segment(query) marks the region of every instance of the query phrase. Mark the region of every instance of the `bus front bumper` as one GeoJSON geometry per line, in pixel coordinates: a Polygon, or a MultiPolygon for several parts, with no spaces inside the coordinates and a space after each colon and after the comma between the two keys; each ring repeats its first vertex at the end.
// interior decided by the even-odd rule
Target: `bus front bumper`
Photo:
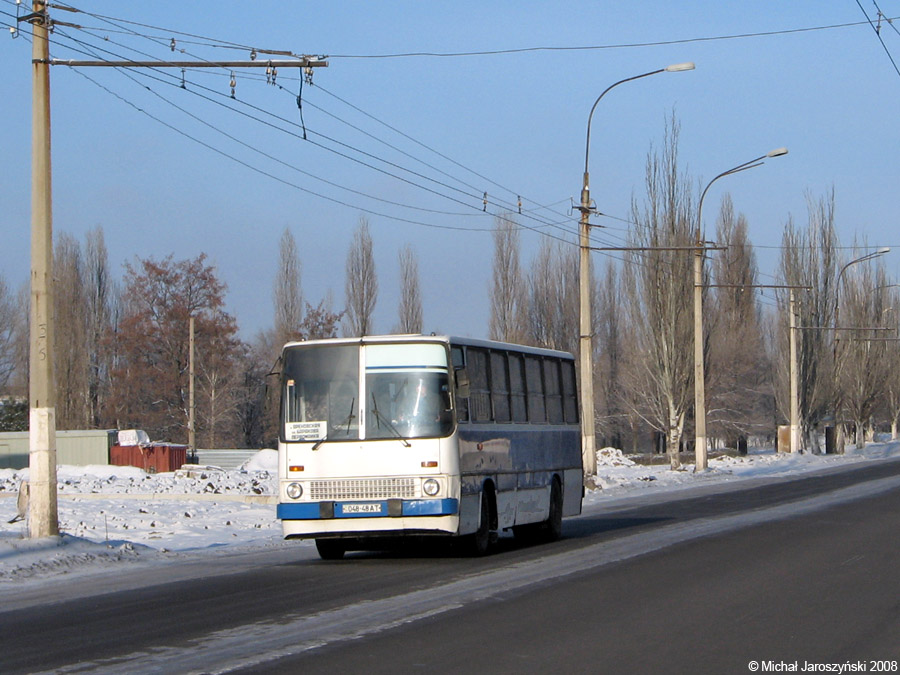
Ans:
{"type": "Polygon", "coordinates": [[[277,507],[277,517],[282,520],[326,520],[348,518],[390,518],[459,515],[459,501],[453,497],[442,499],[393,499],[369,501],[333,501],[286,503],[279,503],[277,507]]]}

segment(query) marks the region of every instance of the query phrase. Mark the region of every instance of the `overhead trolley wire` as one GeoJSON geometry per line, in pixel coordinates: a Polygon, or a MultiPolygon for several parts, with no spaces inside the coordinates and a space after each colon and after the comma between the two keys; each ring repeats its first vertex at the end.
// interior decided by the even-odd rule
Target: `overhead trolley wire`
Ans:
{"type": "MultiPolygon", "coordinates": [[[[393,166],[400,170],[408,172],[447,188],[458,192],[474,200],[478,199],[477,195],[468,194],[463,191],[456,189],[441,182],[419,173],[412,171],[394,163],[388,162],[371,154],[337,140],[316,132],[312,132],[326,140],[342,146],[354,151],[365,155],[371,158],[393,166]]],[[[363,165],[386,174],[399,180],[407,182],[421,189],[427,190],[444,198],[453,199],[453,198],[421,185],[380,169],[358,159],[339,152],[322,144],[313,142],[316,145],[324,149],[338,154],[348,159],[362,164],[363,165]]],[[[242,101],[242,103],[258,111],[274,117],[284,123],[293,126],[298,126],[297,124],[273,114],[261,108],[242,101]]],[[[555,227],[559,228],[561,224],[572,222],[568,219],[564,220],[559,223],[550,222],[536,218],[532,214],[523,214],[527,217],[537,220],[544,227],[555,227]]],[[[250,115],[249,117],[263,123],[290,134],[291,132],[275,125],[273,125],[250,115]]],[[[226,95],[201,85],[194,85],[200,88],[223,97],[226,95]]],[[[468,214],[455,214],[444,211],[440,211],[436,209],[424,209],[427,211],[452,215],[470,215],[468,214]]],[[[91,46],[71,36],[67,36],[71,41],[87,46],[91,46]]],[[[129,49],[138,53],[144,53],[131,47],[114,43],[125,49],[129,49]]],[[[170,78],[173,82],[177,81],[177,77],[166,73],[160,73],[170,78]]],[[[119,56],[107,49],[96,47],[109,54],[119,56]]],[[[454,200],[469,208],[473,208],[472,204],[467,204],[458,200],[454,200]]],[[[562,228],[564,233],[571,236],[573,231],[562,228]]],[[[208,101],[223,105],[213,100],[208,97],[200,95],[208,101]]],[[[540,232],[540,228],[530,228],[526,227],[526,229],[531,229],[540,232]]],[[[497,201],[492,199],[490,203],[497,203],[497,201]]],[[[225,107],[231,110],[235,110],[230,106],[225,107]]],[[[240,111],[235,111],[241,114],[246,115],[246,113],[240,113],[240,111]]],[[[409,207],[412,208],[422,208],[420,207],[409,207]]],[[[104,41],[109,43],[109,40],[104,41]]],[[[172,84],[172,81],[167,83],[172,84]]]]}
{"type": "Polygon", "coordinates": [[[629,43],[616,43],[604,45],[572,46],[544,46],[458,52],[413,52],[382,54],[328,54],[331,59],[386,59],[424,57],[445,58],[456,57],[492,56],[536,52],[553,52],[590,51],[668,46],[696,43],[766,37],[845,28],[865,25],[867,22],[849,22],[845,23],[788,29],[691,38],[629,43]]]}
{"type": "MultiPolygon", "coordinates": [[[[356,152],[358,152],[367,156],[374,160],[380,161],[388,164],[393,166],[399,170],[407,172],[412,174],[423,179],[424,180],[428,180],[448,189],[457,191],[465,196],[474,200],[478,200],[479,196],[476,194],[469,194],[464,191],[449,185],[447,185],[442,182],[429,177],[401,166],[395,163],[388,162],[382,158],[372,155],[352,146],[346,144],[342,144],[341,142],[323,135],[316,132],[318,136],[319,136],[333,143],[341,145],[356,152]]],[[[574,231],[563,228],[560,226],[568,222],[572,222],[568,218],[558,223],[550,222],[541,219],[529,214],[537,210],[538,209],[530,210],[527,214],[520,210],[519,211],[518,205],[512,205],[508,203],[503,203],[503,201],[491,197],[490,203],[500,206],[507,209],[512,213],[518,212],[519,213],[535,220],[545,227],[553,227],[557,229],[561,229],[566,235],[571,236],[575,235],[574,231]]],[[[435,167],[406,153],[402,151],[388,143],[377,138],[370,134],[369,135],[373,138],[404,154],[407,154],[410,158],[420,162],[432,169],[437,171],[453,179],[458,181],[464,185],[466,185],[477,192],[478,188],[469,185],[460,179],[449,175],[441,171],[435,167]]],[[[161,46],[165,46],[165,42],[161,42],[159,38],[154,38],[150,36],[144,36],[131,30],[130,28],[125,31],[141,37],[145,37],[156,43],[161,46]]],[[[394,129],[388,125],[384,125],[402,135],[430,150],[440,155],[437,151],[435,151],[427,146],[417,141],[411,137],[398,130],[394,129]]],[[[324,113],[328,114],[342,122],[349,125],[352,129],[357,127],[343,120],[339,117],[330,113],[329,113],[320,107],[312,104],[324,113]]],[[[128,49],[137,53],[141,54],[145,56],[150,56],[149,54],[128,46],[113,42],[115,44],[125,49],[128,49]]],[[[111,23],[113,25],[117,25],[114,21],[121,21],[127,23],[125,20],[118,20],[107,17],[103,17],[102,15],[96,15],[94,16],[102,17],[107,23],[111,23]]],[[[445,213],[449,215],[460,215],[464,216],[469,214],[465,214],[459,213],[455,214],[447,212],[442,212],[438,210],[433,210],[434,212],[441,213],[445,213]]],[[[335,96],[339,100],[343,102],[348,105],[353,105],[334,95],[330,92],[326,92],[330,95],[335,96]]],[[[278,118],[285,122],[294,126],[298,126],[297,125],[289,121],[282,118],[278,118]]],[[[500,187],[502,187],[490,180],[476,173],[480,177],[500,187]]],[[[387,174],[400,180],[405,180],[401,178],[396,176],[395,176],[389,172],[386,172],[387,174]]],[[[378,170],[377,167],[373,167],[363,161],[363,165],[378,170]]],[[[457,162],[453,162],[462,168],[466,169],[463,165],[457,162]]],[[[361,161],[351,157],[346,157],[352,161],[361,161]]],[[[424,189],[429,189],[422,186],[419,186],[415,183],[410,183],[424,189]]],[[[358,110],[364,114],[368,114],[360,109],[353,107],[358,110]]],[[[515,192],[507,188],[503,188],[514,194],[515,192]]],[[[192,55],[196,58],[203,60],[200,56],[192,55]]],[[[109,38],[104,38],[105,42],[110,42],[109,38]]],[[[443,155],[442,155],[450,161],[455,161],[443,155]]],[[[287,91],[283,87],[279,86],[281,89],[287,91]]],[[[275,53],[287,53],[285,52],[272,52],[275,53]]],[[[363,133],[368,133],[361,130],[357,129],[363,133]]],[[[112,53],[107,50],[103,50],[108,53],[112,53]]],[[[471,205],[465,204],[467,207],[471,207],[471,205]]],[[[209,91],[214,91],[207,88],[205,88],[209,91]]],[[[369,115],[373,119],[377,119],[370,115],[369,115]]],[[[266,111],[264,111],[268,114],[272,114],[266,111]]],[[[205,38],[211,40],[213,38],[205,38]]],[[[241,46],[244,47],[250,48],[247,46],[241,46]]],[[[205,72],[204,70],[199,72],[205,72]]]]}
{"type": "MultiPolygon", "coordinates": [[[[179,134],[243,166],[291,187],[340,205],[391,220],[440,229],[463,231],[473,231],[490,232],[494,228],[477,228],[443,225],[414,220],[376,211],[319,193],[291,182],[242,160],[195,137],[156,116],[84,74],[76,70],[81,75],[102,89],[138,111],[179,134]]],[[[157,76],[152,76],[140,71],[135,73],[174,87],[178,85],[157,76]]],[[[530,226],[519,224],[525,229],[535,230],[539,233],[567,244],[572,242],[548,234],[530,226]]],[[[87,49],[94,47],[65,34],[66,38],[87,49]]],[[[271,126],[285,133],[291,132],[249,115],[252,119],[271,126]]],[[[75,51],[97,57],[96,52],[87,52],[70,47],[75,51]]],[[[196,95],[217,104],[212,98],[191,91],[196,95]]],[[[248,115],[226,105],[228,109],[243,115],[248,115]]],[[[109,54],[113,54],[108,50],[102,50],[109,54]]],[[[139,85],[146,89],[150,89],[144,85],[139,85]]],[[[131,69],[119,68],[123,71],[131,69]]],[[[161,100],[168,100],[161,96],[161,100]]]]}
{"type": "Polygon", "coordinates": [[[860,10],[866,18],[867,21],[875,33],[878,40],[889,59],[896,73],[900,76],[900,68],[884,42],[879,30],[875,26],[860,2],[860,0],[855,0],[860,10]]]}

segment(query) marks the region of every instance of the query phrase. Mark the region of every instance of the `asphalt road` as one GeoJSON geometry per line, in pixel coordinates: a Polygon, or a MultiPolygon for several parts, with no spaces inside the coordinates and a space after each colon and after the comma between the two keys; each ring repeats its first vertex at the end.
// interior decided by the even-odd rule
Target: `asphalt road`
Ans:
{"type": "Polygon", "coordinates": [[[819,476],[652,499],[641,505],[609,505],[564,523],[564,539],[554,544],[523,547],[504,537],[496,554],[483,559],[466,559],[443,547],[420,547],[401,553],[359,553],[335,564],[318,561],[310,547],[285,548],[183,565],[137,579],[104,579],[105,593],[93,592],[90,579],[67,593],[35,590],[0,605],[0,672],[410,672],[484,672],[722,673],[772,672],[781,664],[802,671],[806,663],[862,665],[871,673],[879,660],[885,672],[897,672],[900,644],[900,461],[885,461],[819,476]]]}

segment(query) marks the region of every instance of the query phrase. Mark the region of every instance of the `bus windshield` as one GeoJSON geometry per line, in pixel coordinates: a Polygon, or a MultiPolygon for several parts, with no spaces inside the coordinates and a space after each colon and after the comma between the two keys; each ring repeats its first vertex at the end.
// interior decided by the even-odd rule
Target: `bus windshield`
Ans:
{"type": "Polygon", "coordinates": [[[450,432],[452,424],[448,377],[446,370],[442,372],[414,371],[366,373],[367,405],[366,436],[370,439],[430,437],[445,436],[450,432]]]}
{"type": "Polygon", "coordinates": [[[438,344],[368,345],[362,351],[357,344],[312,346],[285,349],[283,370],[283,415],[282,438],[288,442],[312,442],[428,438],[447,436],[452,431],[453,422],[446,349],[438,344]],[[360,383],[360,359],[365,358],[365,381],[360,383]],[[365,424],[361,427],[358,415],[361,409],[365,411],[365,424]]]}
{"type": "Polygon", "coordinates": [[[355,345],[320,346],[312,349],[290,349],[285,352],[283,371],[283,438],[287,441],[299,441],[350,440],[359,438],[359,350],[355,345]]]}

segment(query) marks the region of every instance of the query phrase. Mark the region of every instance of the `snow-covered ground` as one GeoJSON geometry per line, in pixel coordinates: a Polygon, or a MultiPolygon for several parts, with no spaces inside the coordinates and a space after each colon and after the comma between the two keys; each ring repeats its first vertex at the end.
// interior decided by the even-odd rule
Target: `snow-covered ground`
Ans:
{"type": "MultiPolygon", "coordinates": [[[[17,514],[17,491],[28,471],[0,470],[0,585],[66,574],[96,571],[130,561],[161,564],[183,556],[214,555],[228,547],[227,551],[310,544],[294,542],[282,544],[280,523],[275,518],[275,500],[277,452],[264,449],[238,470],[225,471],[211,467],[152,475],[136,468],[115,466],[59,467],[58,480],[60,537],[29,540],[24,520],[9,523],[17,514]]],[[[674,473],[665,465],[648,466],[635,464],[616,449],[606,448],[598,451],[597,489],[587,492],[584,505],[587,511],[682,490],[701,488],[726,489],[728,483],[763,477],[777,478],[900,455],[900,441],[869,444],[863,451],[848,447],[845,455],[778,454],[773,451],[753,451],[746,457],[721,457],[710,461],[708,472],[694,473],[692,465],[674,473]]]]}

